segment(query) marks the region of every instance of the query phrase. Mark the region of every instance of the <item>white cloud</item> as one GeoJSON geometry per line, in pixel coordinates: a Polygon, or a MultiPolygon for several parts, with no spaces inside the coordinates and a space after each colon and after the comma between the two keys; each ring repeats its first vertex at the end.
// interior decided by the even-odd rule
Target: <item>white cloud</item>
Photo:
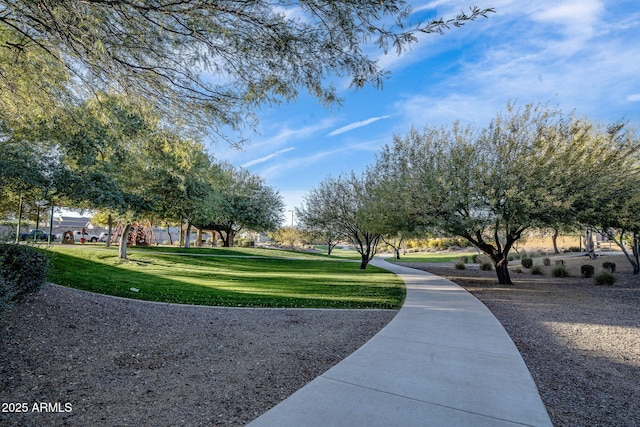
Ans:
{"type": "Polygon", "coordinates": [[[390,117],[388,114],[383,116],[375,117],[360,121],[352,123],[348,125],[335,130],[331,132],[326,136],[330,136],[329,137],[338,135],[358,128],[366,126],[377,121],[385,119],[390,117]]]}
{"type": "Polygon", "coordinates": [[[588,47],[587,42],[595,35],[599,20],[603,12],[603,6],[600,1],[592,0],[571,0],[547,8],[541,12],[533,14],[532,17],[536,23],[544,25],[548,30],[548,35],[552,35],[556,32],[560,33],[563,37],[549,38],[546,42],[548,50],[552,50],[556,53],[572,54],[588,47]]]}
{"type": "Polygon", "coordinates": [[[637,94],[632,94],[628,96],[627,97],[627,101],[632,102],[636,102],[640,101],[640,93],[635,93],[637,94]]]}
{"type": "Polygon", "coordinates": [[[281,154],[294,150],[294,147],[289,147],[284,149],[283,149],[271,154],[252,160],[241,165],[241,167],[246,168],[265,162],[281,154]]]}

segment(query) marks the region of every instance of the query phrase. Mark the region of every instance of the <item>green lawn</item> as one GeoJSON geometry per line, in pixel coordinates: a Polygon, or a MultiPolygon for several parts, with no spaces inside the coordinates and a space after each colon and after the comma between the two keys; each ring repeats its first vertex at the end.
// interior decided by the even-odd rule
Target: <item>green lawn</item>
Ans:
{"type": "Polygon", "coordinates": [[[401,259],[397,260],[394,258],[388,258],[387,261],[392,262],[398,261],[401,262],[430,262],[435,263],[456,262],[460,260],[462,256],[466,256],[470,258],[478,252],[466,251],[452,253],[451,252],[441,253],[423,252],[425,253],[414,253],[404,256],[401,255],[401,259]]]}
{"type": "Polygon", "coordinates": [[[401,306],[405,293],[404,285],[398,277],[384,270],[371,266],[362,272],[357,263],[333,260],[306,254],[249,248],[206,249],[202,248],[182,249],[161,247],[129,250],[129,260],[118,260],[115,249],[75,246],[71,247],[55,246],[50,250],[52,261],[48,279],[52,283],[104,294],[154,301],[224,306],[344,308],[376,308],[395,309],[401,306]],[[304,258],[292,260],[284,257],[304,258]]]}

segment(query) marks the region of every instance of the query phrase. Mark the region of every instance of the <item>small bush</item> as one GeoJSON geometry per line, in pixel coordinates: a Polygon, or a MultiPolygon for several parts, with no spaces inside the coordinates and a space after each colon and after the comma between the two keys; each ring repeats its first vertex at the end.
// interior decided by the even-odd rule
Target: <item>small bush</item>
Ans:
{"type": "Polygon", "coordinates": [[[254,247],[255,245],[254,240],[252,239],[240,239],[237,241],[237,245],[241,247],[254,247]]]}
{"type": "Polygon", "coordinates": [[[29,293],[37,290],[44,284],[48,267],[48,258],[43,252],[30,246],[11,244],[0,244],[0,270],[1,274],[0,287],[0,306],[17,299],[29,293]]]}
{"type": "Polygon", "coordinates": [[[594,276],[595,272],[594,266],[590,265],[582,265],[580,268],[582,277],[586,278],[590,278],[594,276]]]}
{"type": "Polygon", "coordinates": [[[542,269],[541,266],[537,265],[531,268],[531,274],[534,275],[542,275],[544,274],[542,269]]]}
{"type": "Polygon", "coordinates": [[[456,264],[455,262],[454,268],[457,270],[465,270],[466,268],[466,267],[465,263],[461,262],[457,262],[456,264]]]}
{"type": "Polygon", "coordinates": [[[471,260],[472,258],[472,263],[479,264],[482,262],[482,258],[480,254],[473,254],[471,260]]]}
{"type": "Polygon", "coordinates": [[[614,284],[616,280],[615,276],[611,273],[608,271],[603,271],[595,277],[595,285],[602,286],[610,286],[614,284]]]}
{"type": "Polygon", "coordinates": [[[531,268],[533,265],[533,260],[530,258],[526,257],[521,259],[521,263],[524,268],[531,268]]]}
{"type": "Polygon", "coordinates": [[[520,268],[516,268],[515,271],[516,273],[521,274],[523,273],[523,270],[520,268]]]}
{"type": "Polygon", "coordinates": [[[613,262],[603,262],[602,266],[604,270],[605,270],[612,274],[615,273],[616,268],[616,264],[613,262]]]}
{"type": "Polygon", "coordinates": [[[580,247],[573,246],[568,248],[568,252],[579,252],[581,251],[580,247]]]}
{"type": "Polygon", "coordinates": [[[480,265],[480,269],[484,271],[491,271],[493,267],[492,263],[490,262],[482,262],[480,265]]]}
{"type": "Polygon", "coordinates": [[[554,277],[559,278],[568,277],[569,273],[564,266],[560,265],[558,265],[552,270],[551,275],[554,277]]]}
{"type": "Polygon", "coordinates": [[[555,260],[555,265],[558,266],[564,266],[564,260],[555,260]]]}
{"type": "Polygon", "coordinates": [[[468,263],[468,257],[466,256],[461,256],[459,260],[459,262],[463,263],[464,264],[468,263]]]}
{"type": "Polygon", "coordinates": [[[545,266],[549,266],[551,265],[551,261],[550,258],[543,258],[543,265],[545,266]]]}

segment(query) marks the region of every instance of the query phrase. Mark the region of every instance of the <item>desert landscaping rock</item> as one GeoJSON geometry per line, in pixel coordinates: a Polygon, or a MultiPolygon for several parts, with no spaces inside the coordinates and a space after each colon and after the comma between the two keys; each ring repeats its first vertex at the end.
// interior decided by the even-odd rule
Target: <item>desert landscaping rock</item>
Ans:
{"type": "Polygon", "coordinates": [[[241,426],[255,418],[334,365],[363,344],[393,318],[397,312],[390,310],[298,310],[213,308],[150,303],[103,296],[47,284],[44,289],[9,311],[0,320],[0,393],[3,403],[28,403],[28,413],[0,413],[0,425],[15,426],[241,426]],[[53,412],[41,413],[33,411],[33,404],[48,403],[53,412]]]}

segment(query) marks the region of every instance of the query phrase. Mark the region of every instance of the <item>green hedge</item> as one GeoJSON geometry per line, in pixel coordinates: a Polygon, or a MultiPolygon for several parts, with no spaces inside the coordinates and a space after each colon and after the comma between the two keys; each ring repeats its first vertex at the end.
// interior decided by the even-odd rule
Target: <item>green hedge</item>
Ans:
{"type": "Polygon", "coordinates": [[[44,283],[46,278],[49,261],[47,255],[43,252],[30,246],[13,244],[0,244],[0,270],[1,274],[0,287],[0,308],[5,305],[31,292],[38,290],[44,283]]]}

